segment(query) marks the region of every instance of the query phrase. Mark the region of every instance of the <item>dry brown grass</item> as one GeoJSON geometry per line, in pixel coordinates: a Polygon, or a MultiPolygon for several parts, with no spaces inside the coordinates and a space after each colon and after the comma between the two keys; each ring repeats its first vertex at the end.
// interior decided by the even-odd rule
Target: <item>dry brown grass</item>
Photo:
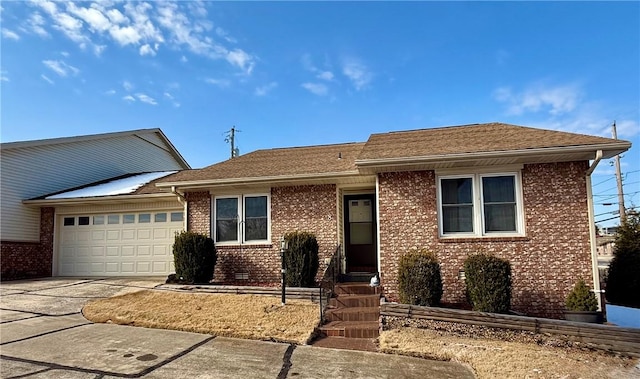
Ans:
{"type": "Polygon", "coordinates": [[[451,360],[471,366],[478,378],[626,378],[640,378],[640,368],[634,367],[639,360],[613,356],[605,353],[536,345],[532,343],[510,342],[496,340],[467,338],[449,335],[432,330],[409,327],[403,327],[382,332],[379,339],[381,352],[404,354],[439,360],[451,360]]]}
{"type": "Polygon", "coordinates": [[[112,323],[145,327],[187,331],[229,337],[290,342],[302,344],[306,343],[319,322],[319,310],[318,305],[305,300],[288,300],[285,306],[281,305],[279,298],[266,296],[218,294],[187,293],[147,290],[90,302],[83,309],[83,314],[88,320],[99,323],[112,323]]]}

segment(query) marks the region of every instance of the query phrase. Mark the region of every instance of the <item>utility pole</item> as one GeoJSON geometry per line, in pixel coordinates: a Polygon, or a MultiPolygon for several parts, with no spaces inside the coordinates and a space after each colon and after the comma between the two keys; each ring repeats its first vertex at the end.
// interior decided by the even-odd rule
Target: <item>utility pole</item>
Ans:
{"type": "MultiPolygon", "coordinates": [[[[236,130],[234,125],[228,133],[227,131],[227,135],[225,139],[225,142],[230,143],[231,151],[230,158],[234,158],[238,156],[239,154],[239,149],[235,147],[235,136],[236,130]]],[[[241,130],[237,130],[238,133],[241,130]]]]}
{"type": "MultiPolygon", "coordinates": [[[[622,181],[620,163],[620,156],[619,154],[615,156],[615,166],[617,183],[618,193],[618,197],[620,220],[620,224],[623,224],[626,220],[626,213],[624,203],[623,185],[622,181]]],[[[612,131],[613,139],[617,139],[617,133],[615,120],[612,126],[612,131]]]]}

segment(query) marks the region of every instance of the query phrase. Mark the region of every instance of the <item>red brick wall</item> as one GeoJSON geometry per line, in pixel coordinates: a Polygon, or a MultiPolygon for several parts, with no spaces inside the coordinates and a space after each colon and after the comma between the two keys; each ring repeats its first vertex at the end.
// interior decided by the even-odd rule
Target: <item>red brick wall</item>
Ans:
{"type": "Polygon", "coordinates": [[[187,227],[189,231],[191,231],[204,234],[213,238],[210,228],[211,228],[211,197],[209,192],[186,192],[185,197],[188,203],[187,208],[187,227]]]}
{"type": "Polygon", "coordinates": [[[525,165],[522,174],[526,237],[522,238],[465,239],[445,240],[438,238],[436,190],[434,171],[390,173],[379,174],[380,244],[382,279],[386,294],[392,301],[397,299],[397,264],[399,256],[412,248],[426,248],[436,252],[441,263],[444,290],[443,302],[465,302],[464,281],[457,279],[458,272],[463,266],[464,259],[471,253],[480,251],[488,252],[509,260],[512,266],[512,309],[531,315],[549,317],[561,317],[564,307],[564,298],[579,277],[592,284],[585,173],[588,162],[525,165]]]}
{"type": "MultiPolygon", "coordinates": [[[[215,271],[215,280],[223,282],[235,282],[235,273],[249,273],[249,280],[240,282],[246,284],[269,283],[280,283],[280,239],[283,234],[293,231],[307,231],[315,234],[319,244],[320,267],[317,278],[321,276],[325,268],[324,259],[333,253],[337,243],[336,198],[336,185],[309,185],[303,186],[275,187],[271,191],[271,244],[260,245],[217,246],[218,259],[215,271]]],[[[209,233],[211,224],[210,207],[211,196],[207,193],[194,193],[189,195],[189,229],[209,233]]]]}
{"type": "Polygon", "coordinates": [[[46,277],[52,276],[53,244],[55,208],[41,208],[40,227],[40,242],[22,242],[2,241],[0,244],[0,264],[1,270],[0,279],[5,280],[29,278],[46,277]]]}

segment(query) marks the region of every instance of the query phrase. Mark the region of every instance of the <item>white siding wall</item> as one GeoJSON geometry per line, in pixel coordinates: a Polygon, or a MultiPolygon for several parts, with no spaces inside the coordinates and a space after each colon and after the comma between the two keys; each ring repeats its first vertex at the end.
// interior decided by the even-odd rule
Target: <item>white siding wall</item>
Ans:
{"type": "Polygon", "coordinates": [[[0,237],[3,241],[39,241],[39,210],[34,210],[22,205],[21,201],[111,178],[130,173],[173,170],[179,170],[183,168],[174,158],[155,133],[143,133],[141,138],[134,135],[122,135],[108,138],[24,147],[2,149],[0,177],[1,192],[0,237]],[[155,142],[150,143],[147,139],[155,142]]]}

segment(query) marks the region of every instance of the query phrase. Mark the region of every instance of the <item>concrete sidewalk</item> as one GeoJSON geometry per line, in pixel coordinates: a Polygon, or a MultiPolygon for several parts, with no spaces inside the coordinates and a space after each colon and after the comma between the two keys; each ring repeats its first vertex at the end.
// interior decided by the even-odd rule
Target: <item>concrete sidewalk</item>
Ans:
{"type": "Polygon", "coordinates": [[[94,324],[81,317],[81,308],[88,300],[154,287],[158,281],[114,279],[94,280],[53,279],[44,281],[22,282],[8,282],[0,284],[0,377],[7,378],[278,378],[474,378],[472,371],[458,364],[376,353],[299,346],[280,343],[225,338],[193,333],[107,324],[94,324]]]}

